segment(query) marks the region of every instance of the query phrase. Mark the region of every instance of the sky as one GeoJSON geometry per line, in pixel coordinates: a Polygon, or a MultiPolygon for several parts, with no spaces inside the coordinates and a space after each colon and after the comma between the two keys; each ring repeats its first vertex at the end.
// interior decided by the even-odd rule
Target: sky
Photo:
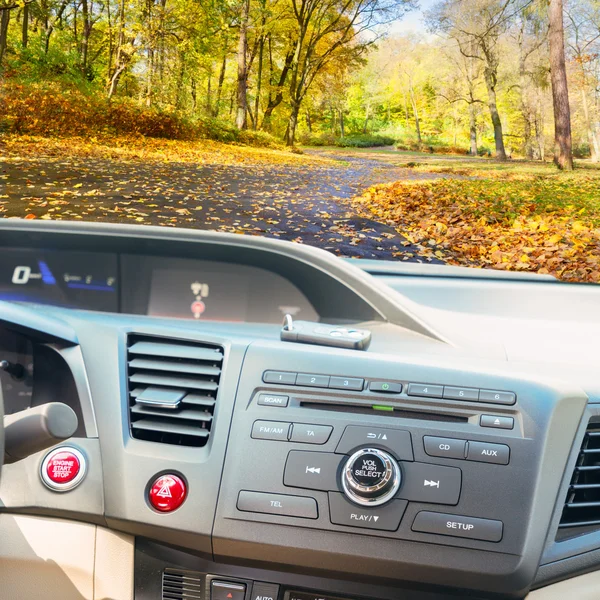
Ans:
{"type": "Polygon", "coordinates": [[[418,34],[426,34],[426,29],[423,20],[424,15],[423,13],[433,7],[437,0],[419,0],[419,8],[408,13],[400,20],[391,27],[391,33],[396,35],[401,34],[415,33],[418,34]]]}

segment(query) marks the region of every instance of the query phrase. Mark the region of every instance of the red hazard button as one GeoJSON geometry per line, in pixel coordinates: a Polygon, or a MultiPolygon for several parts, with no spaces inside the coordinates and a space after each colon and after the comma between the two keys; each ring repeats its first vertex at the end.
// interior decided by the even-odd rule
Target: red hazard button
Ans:
{"type": "Polygon", "coordinates": [[[158,511],[163,512],[170,512],[175,510],[181,506],[185,499],[187,494],[187,488],[185,483],[181,477],[173,474],[167,474],[159,477],[153,482],[150,488],[148,496],[149,501],[152,507],[158,511]]]}
{"type": "Polygon", "coordinates": [[[83,480],[86,470],[86,462],[82,453],[77,449],[70,447],[60,447],[49,452],[42,463],[41,470],[41,476],[42,480],[47,487],[56,491],[67,491],[74,488],[83,480]]]}

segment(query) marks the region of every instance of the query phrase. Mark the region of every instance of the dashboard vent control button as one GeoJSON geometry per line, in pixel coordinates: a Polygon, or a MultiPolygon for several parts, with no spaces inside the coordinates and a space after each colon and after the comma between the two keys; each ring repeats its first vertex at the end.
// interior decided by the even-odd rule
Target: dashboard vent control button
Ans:
{"type": "Polygon", "coordinates": [[[265,371],[263,375],[263,382],[268,383],[280,384],[285,385],[295,385],[296,383],[297,373],[293,372],[269,371],[265,371]]]}
{"type": "Polygon", "coordinates": [[[333,430],[333,426],[317,425],[293,423],[290,441],[304,443],[320,445],[327,442],[333,430]]]}
{"type": "Polygon", "coordinates": [[[479,390],[479,401],[484,402],[497,404],[510,405],[515,404],[516,400],[516,395],[512,392],[501,391],[487,390],[479,390]]]}
{"type": "Polygon", "coordinates": [[[284,473],[284,485],[294,487],[325,491],[332,491],[338,489],[337,475],[339,466],[342,459],[339,455],[330,453],[299,451],[290,451],[286,463],[284,473]]]}
{"type": "Polygon", "coordinates": [[[418,384],[410,383],[408,387],[407,395],[412,396],[442,398],[444,388],[440,385],[418,384]]]}
{"type": "Polygon", "coordinates": [[[262,492],[248,491],[240,491],[238,498],[237,507],[239,511],[278,515],[303,518],[317,519],[318,515],[317,504],[314,498],[262,492]]]}
{"type": "Polygon", "coordinates": [[[49,488],[55,491],[65,492],[73,489],[79,485],[85,477],[87,465],[84,455],[77,449],[70,447],[61,447],[50,450],[42,462],[41,469],[41,477],[44,484],[49,488]]]}
{"type": "Polygon", "coordinates": [[[435,465],[424,463],[415,462],[402,464],[403,474],[403,484],[398,497],[411,501],[454,505],[458,503],[461,491],[462,473],[460,468],[435,465]]]}
{"type": "Polygon", "coordinates": [[[508,429],[510,430],[514,428],[514,418],[512,417],[489,415],[481,415],[480,420],[480,426],[484,427],[504,429],[508,429]]]}
{"type": "Polygon", "coordinates": [[[277,600],[279,593],[279,585],[270,583],[258,582],[254,582],[252,588],[251,600],[277,600]]]}
{"type": "Polygon", "coordinates": [[[393,500],[384,506],[372,507],[358,507],[346,499],[341,493],[329,492],[330,519],[331,523],[345,526],[388,531],[397,531],[404,513],[408,504],[405,500],[393,500]]]}
{"type": "Polygon", "coordinates": [[[420,532],[458,537],[484,541],[497,542],[501,541],[503,534],[503,523],[499,521],[465,516],[431,512],[427,511],[421,511],[417,515],[412,526],[413,531],[420,532]]]}
{"type": "Polygon", "coordinates": [[[479,397],[479,390],[474,388],[452,387],[448,386],[444,386],[443,397],[446,399],[452,399],[466,401],[478,401],[479,397]]]}
{"type": "Polygon", "coordinates": [[[377,506],[385,503],[392,499],[397,492],[402,481],[402,475],[399,467],[394,458],[385,451],[373,448],[362,448],[348,458],[343,468],[342,477],[342,487],[347,498],[356,504],[364,506],[377,506]]]}
{"type": "Polygon", "coordinates": [[[255,421],[251,433],[251,438],[257,439],[283,441],[288,441],[289,432],[291,423],[270,421],[255,421]]]}
{"type": "Polygon", "coordinates": [[[244,600],[246,591],[246,585],[241,583],[235,582],[219,581],[213,580],[211,583],[211,600],[244,600]]]}
{"type": "Polygon", "coordinates": [[[509,464],[510,453],[510,449],[507,445],[484,442],[478,442],[468,441],[467,460],[479,462],[483,462],[504,465],[509,464]]]}
{"type": "Polygon", "coordinates": [[[330,378],[329,376],[314,374],[306,374],[298,373],[296,380],[296,385],[301,386],[314,387],[327,388],[329,384],[330,378]]]}
{"type": "Polygon", "coordinates": [[[369,385],[369,390],[373,392],[381,393],[394,394],[398,394],[402,392],[402,385],[398,383],[389,382],[381,381],[372,381],[369,385]]]}
{"type": "Polygon", "coordinates": [[[464,459],[466,452],[466,440],[428,436],[424,436],[424,447],[425,451],[429,456],[450,458],[459,459],[464,459]]]}
{"type": "Polygon", "coordinates": [[[349,378],[332,376],[330,379],[328,388],[333,389],[348,390],[357,391],[362,391],[364,386],[364,379],[360,378],[349,378]]]}
{"type": "Polygon", "coordinates": [[[337,447],[335,453],[349,454],[362,446],[370,445],[370,447],[383,448],[388,450],[399,460],[413,460],[413,451],[412,447],[411,436],[408,431],[379,427],[347,426],[337,447]]]}
{"type": "Polygon", "coordinates": [[[153,481],[148,492],[148,499],[152,507],[159,512],[171,512],[179,508],[185,500],[187,495],[187,487],[182,478],[174,474],[166,474],[160,476],[153,481]]]}
{"type": "Polygon", "coordinates": [[[265,393],[259,395],[257,404],[263,406],[287,407],[289,402],[289,396],[284,395],[272,394],[265,393]]]}
{"type": "Polygon", "coordinates": [[[211,431],[223,360],[223,349],[219,346],[148,336],[130,335],[128,339],[128,382],[131,434],[133,438],[175,445],[201,447],[207,445],[211,431]]]}

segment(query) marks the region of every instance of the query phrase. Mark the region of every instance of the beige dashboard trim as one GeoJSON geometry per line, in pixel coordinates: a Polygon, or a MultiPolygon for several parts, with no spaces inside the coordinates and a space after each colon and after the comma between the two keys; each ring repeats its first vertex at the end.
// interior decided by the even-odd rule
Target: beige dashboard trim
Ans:
{"type": "Polygon", "coordinates": [[[0,589],[3,598],[14,600],[133,600],[134,538],[92,525],[63,520],[27,516],[2,514],[0,518],[0,589]]]}
{"type": "Polygon", "coordinates": [[[541,588],[530,593],[525,600],[597,600],[600,596],[600,571],[598,571],[576,577],[541,588]]]}

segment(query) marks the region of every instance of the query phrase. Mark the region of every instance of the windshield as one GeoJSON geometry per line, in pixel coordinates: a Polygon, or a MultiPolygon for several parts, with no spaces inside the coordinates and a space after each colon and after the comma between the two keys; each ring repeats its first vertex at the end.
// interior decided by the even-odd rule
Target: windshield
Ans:
{"type": "Polygon", "coordinates": [[[0,216],[7,218],[79,220],[146,224],[268,236],[318,247],[341,256],[549,274],[566,282],[600,282],[600,3],[591,0],[373,0],[0,0],[0,216]]]}

